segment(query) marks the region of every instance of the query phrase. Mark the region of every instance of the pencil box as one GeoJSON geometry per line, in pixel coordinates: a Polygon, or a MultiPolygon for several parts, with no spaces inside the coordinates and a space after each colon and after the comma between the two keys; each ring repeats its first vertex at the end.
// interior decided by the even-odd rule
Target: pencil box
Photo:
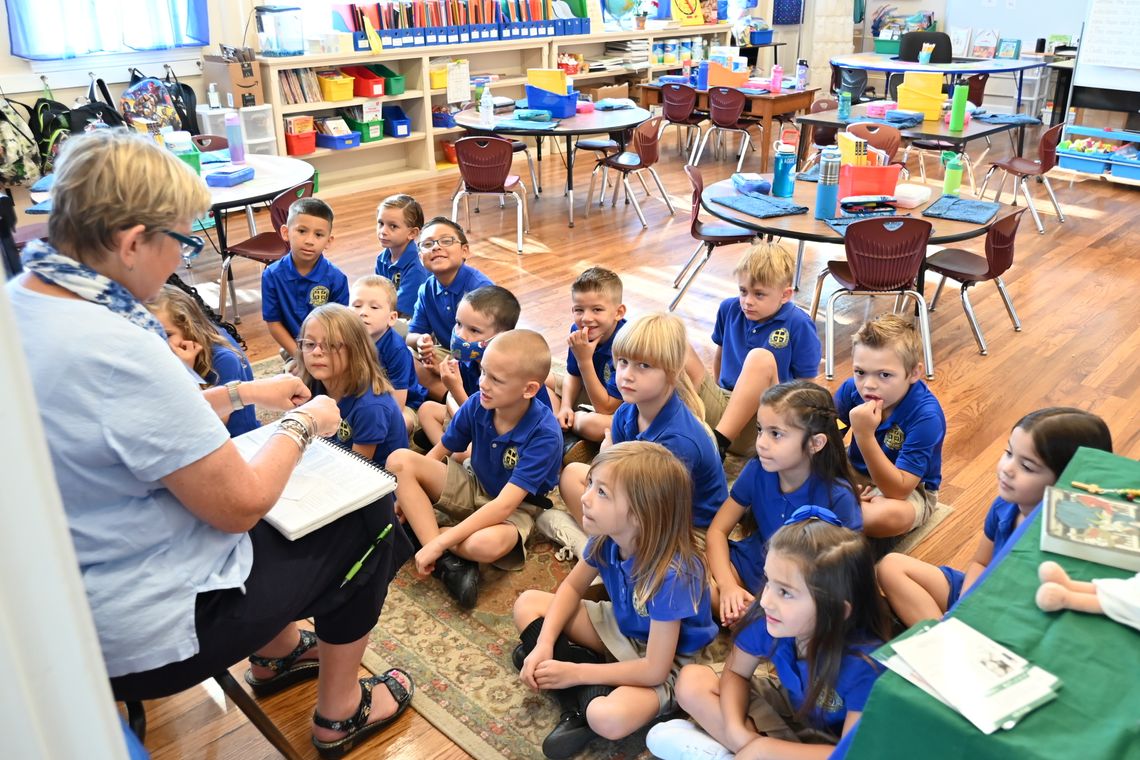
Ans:
{"type": "Polygon", "coordinates": [[[893,196],[877,195],[864,195],[860,196],[851,196],[841,199],[840,207],[844,212],[852,214],[893,212],[897,201],[893,196]]]}
{"type": "Polygon", "coordinates": [[[216,171],[206,175],[206,184],[213,187],[231,187],[253,179],[254,175],[254,168],[247,166],[233,169],[216,171]]]}

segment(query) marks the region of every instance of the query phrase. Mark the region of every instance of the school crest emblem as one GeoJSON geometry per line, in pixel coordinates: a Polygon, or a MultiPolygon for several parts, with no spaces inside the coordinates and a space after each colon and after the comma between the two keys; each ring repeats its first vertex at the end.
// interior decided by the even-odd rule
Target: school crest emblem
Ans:
{"type": "Polygon", "coordinates": [[[328,303],[331,294],[329,288],[322,285],[318,285],[311,290],[309,296],[309,304],[314,307],[318,307],[328,303]]]}
{"type": "Polygon", "coordinates": [[[352,430],[351,426],[346,420],[342,419],[338,427],[337,436],[338,441],[345,443],[349,442],[352,437],[352,430]]]}
{"type": "Polygon", "coordinates": [[[613,376],[614,370],[613,366],[612,361],[607,361],[603,367],[603,382],[607,384],[611,382],[613,376]]]}
{"type": "Polygon", "coordinates": [[[393,284],[396,288],[399,288],[400,283],[402,276],[402,272],[397,271],[392,274],[391,280],[393,284]]]}
{"type": "Polygon", "coordinates": [[[504,452],[502,458],[502,464],[505,469],[509,470],[513,470],[518,463],[519,455],[517,447],[513,446],[508,446],[504,452]]]}
{"type": "Polygon", "coordinates": [[[844,702],[841,696],[837,692],[832,689],[825,689],[820,694],[816,703],[821,710],[826,713],[833,713],[841,711],[844,707],[844,702]]]}
{"type": "Polygon", "coordinates": [[[897,451],[901,449],[905,441],[905,434],[897,424],[891,427],[885,434],[883,442],[886,447],[892,450],[897,451]]]}
{"type": "Polygon", "coordinates": [[[778,328],[769,335],[768,342],[769,347],[777,349],[781,349],[788,346],[790,339],[790,332],[785,328],[778,328]]]}

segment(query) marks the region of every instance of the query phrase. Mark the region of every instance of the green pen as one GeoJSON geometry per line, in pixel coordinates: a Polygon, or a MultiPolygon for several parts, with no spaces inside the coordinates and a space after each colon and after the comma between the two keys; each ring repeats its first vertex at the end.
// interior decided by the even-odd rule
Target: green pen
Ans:
{"type": "Polygon", "coordinates": [[[364,554],[350,569],[345,576],[340,586],[341,589],[354,578],[361,568],[363,564],[368,558],[376,547],[391,531],[393,527],[391,523],[384,528],[364,554]]]}

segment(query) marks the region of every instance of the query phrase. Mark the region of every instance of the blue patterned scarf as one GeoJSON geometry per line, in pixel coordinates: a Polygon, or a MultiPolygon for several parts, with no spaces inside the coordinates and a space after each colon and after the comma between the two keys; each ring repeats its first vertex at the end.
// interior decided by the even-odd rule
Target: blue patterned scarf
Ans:
{"type": "Polygon", "coordinates": [[[59,253],[46,240],[36,240],[28,243],[24,249],[21,258],[24,268],[48,282],[64,289],[85,300],[102,305],[136,325],[156,334],[166,341],[166,334],[158,320],[122,285],[74,259],[59,253]]]}

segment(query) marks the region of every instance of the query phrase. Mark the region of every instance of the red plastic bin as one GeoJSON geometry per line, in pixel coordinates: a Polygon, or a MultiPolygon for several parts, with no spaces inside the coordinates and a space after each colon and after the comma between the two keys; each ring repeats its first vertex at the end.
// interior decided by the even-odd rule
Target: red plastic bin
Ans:
{"type": "Polygon", "coordinates": [[[385,82],[383,77],[362,66],[341,67],[341,73],[354,77],[353,92],[356,97],[379,97],[385,95],[385,82]]]}
{"type": "Polygon", "coordinates": [[[901,167],[898,163],[886,166],[859,166],[845,165],[840,168],[840,173],[838,194],[840,199],[852,196],[871,195],[893,195],[897,185],[901,167]]]}
{"type": "Polygon", "coordinates": [[[286,149],[287,154],[293,156],[309,154],[315,151],[316,147],[316,130],[307,132],[294,134],[289,133],[285,133],[286,149]]]}

